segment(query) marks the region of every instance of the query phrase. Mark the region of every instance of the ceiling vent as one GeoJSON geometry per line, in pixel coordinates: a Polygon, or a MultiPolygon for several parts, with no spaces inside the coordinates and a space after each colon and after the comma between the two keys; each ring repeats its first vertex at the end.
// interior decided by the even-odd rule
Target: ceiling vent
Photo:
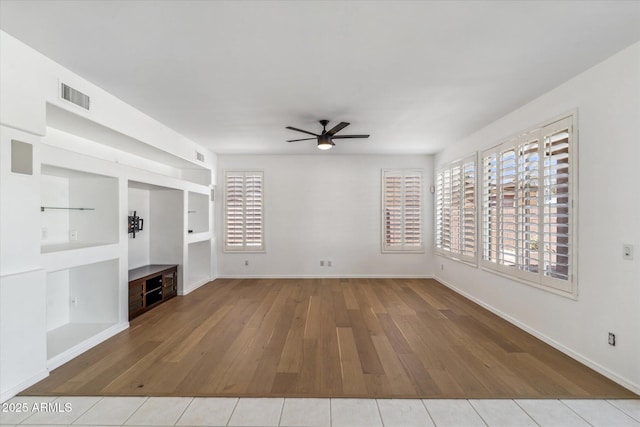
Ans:
{"type": "Polygon", "coordinates": [[[201,152],[196,151],[196,157],[198,161],[204,162],[204,154],[200,153],[201,152]]]}
{"type": "Polygon", "coordinates": [[[61,82],[61,98],[87,110],[91,109],[90,108],[90,97],[87,95],[61,82]]]}

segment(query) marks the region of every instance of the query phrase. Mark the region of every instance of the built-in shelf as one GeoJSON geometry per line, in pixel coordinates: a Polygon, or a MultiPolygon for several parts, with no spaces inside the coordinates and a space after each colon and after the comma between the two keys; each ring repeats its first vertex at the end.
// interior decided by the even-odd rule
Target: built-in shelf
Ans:
{"type": "Polygon", "coordinates": [[[76,348],[118,324],[119,314],[119,264],[118,259],[105,261],[49,272],[46,279],[47,285],[47,360],[53,360],[63,354],[71,352],[76,348]]]}
{"type": "Polygon", "coordinates": [[[200,242],[209,241],[211,238],[211,233],[209,232],[201,232],[199,233],[190,233],[188,234],[186,239],[188,244],[196,243],[200,242]]]}
{"type": "Polygon", "coordinates": [[[209,195],[188,191],[188,205],[187,209],[188,217],[188,226],[187,231],[194,234],[198,233],[207,232],[209,231],[209,195]]]}
{"type": "Polygon", "coordinates": [[[118,180],[115,178],[44,164],[41,168],[41,253],[46,253],[118,243],[118,180]]]}
{"type": "Polygon", "coordinates": [[[92,242],[82,241],[84,242],[76,241],[71,241],[62,243],[52,244],[41,247],[41,253],[45,254],[53,252],[63,251],[86,248],[97,246],[109,245],[111,243],[96,242],[92,242]]]}
{"type": "Polygon", "coordinates": [[[92,208],[88,208],[70,207],[59,207],[41,206],[40,208],[41,212],[45,212],[47,210],[69,210],[88,211],[92,211],[96,209],[92,208]]]}

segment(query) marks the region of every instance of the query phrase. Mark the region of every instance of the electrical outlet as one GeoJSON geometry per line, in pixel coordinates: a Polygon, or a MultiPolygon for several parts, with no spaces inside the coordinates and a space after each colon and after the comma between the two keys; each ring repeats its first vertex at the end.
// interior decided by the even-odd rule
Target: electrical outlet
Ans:
{"type": "Polygon", "coordinates": [[[633,249],[634,249],[633,245],[629,244],[623,244],[623,259],[628,260],[633,260],[633,249]]]}
{"type": "Polygon", "coordinates": [[[608,337],[608,344],[612,346],[615,346],[616,344],[616,337],[614,333],[609,332],[608,337]]]}
{"type": "Polygon", "coordinates": [[[247,260],[245,260],[244,264],[245,266],[249,266],[249,261],[247,260]]]}
{"type": "Polygon", "coordinates": [[[77,306],[78,304],[78,297],[72,297],[71,300],[72,305],[77,306]]]}
{"type": "Polygon", "coordinates": [[[78,231],[76,230],[70,230],[69,234],[70,238],[70,240],[75,241],[79,240],[78,239],[78,231]]]}
{"type": "Polygon", "coordinates": [[[328,267],[332,267],[332,261],[327,261],[327,265],[328,267]]]}
{"type": "Polygon", "coordinates": [[[323,267],[324,266],[324,262],[322,259],[320,262],[320,266],[323,267]]]}

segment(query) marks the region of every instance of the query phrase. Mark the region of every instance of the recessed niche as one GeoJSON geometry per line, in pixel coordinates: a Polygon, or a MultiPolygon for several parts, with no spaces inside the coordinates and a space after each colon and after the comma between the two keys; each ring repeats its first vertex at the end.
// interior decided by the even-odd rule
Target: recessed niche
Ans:
{"type": "Polygon", "coordinates": [[[130,216],[135,211],[144,222],[143,230],[134,236],[130,232],[128,242],[128,270],[151,264],[183,264],[184,218],[184,191],[135,181],[129,181],[128,188],[128,210],[130,216]]]}
{"type": "Polygon", "coordinates": [[[188,192],[188,233],[200,233],[209,231],[209,195],[192,192],[188,192]]]}
{"type": "Polygon", "coordinates": [[[46,281],[47,285],[47,358],[51,359],[89,339],[112,326],[118,322],[119,304],[119,284],[118,259],[106,261],[48,273],[46,281]]]}
{"type": "Polygon", "coordinates": [[[42,165],[41,174],[41,252],[44,253],[117,243],[118,239],[118,182],[116,178],[47,165],[42,165]]]}

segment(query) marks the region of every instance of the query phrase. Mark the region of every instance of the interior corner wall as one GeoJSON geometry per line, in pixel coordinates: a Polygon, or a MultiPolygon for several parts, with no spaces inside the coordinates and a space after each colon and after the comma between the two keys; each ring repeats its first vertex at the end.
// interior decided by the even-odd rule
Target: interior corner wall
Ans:
{"type": "Polygon", "coordinates": [[[577,234],[578,300],[572,300],[439,256],[435,257],[437,279],[448,285],[635,392],[640,394],[640,258],[636,255],[634,261],[622,260],[622,243],[632,244],[640,249],[640,194],[637,175],[640,150],[640,43],[637,43],[491,124],[438,155],[435,160],[437,166],[491,146],[526,129],[575,109],[578,117],[578,222],[577,234]],[[617,339],[616,347],[607,344],[608,332],[615,332],[617,339]]]}
{"type": "Polygon", "coordinates": [[[132,269],[151,264],[150,255],[150,233],[147,231],[152,224],[148,223],[150,216],[150,190],[128,187],[128,212],[131,216],[135,210],[137,215],[146,223],[147,230],[137,233],[134,239],[133,234],[128,234],[128,268],[132,269]]]}
{"type": "Polygon", "coordinates": [[[432,277],[432,226],[433,198],[428,189],[432,184],[432,157],[424,155],[404,156],[367,156],[341,155],[334,152],[311,155],[218,155],[218,200],[215,204],[216,226],[218,263],[218,277],[432,277]],[[425,254],[397,254],[381,253],[381,172],[382,168],[424,168],[424,230],[425,254]],[[265,253],[225,253],[222,249],[223,223],[224,171],[237,170],[264,170],[265,226],[265,253]],[[326,266],[320,266],[321,259],[326,266]]]}

